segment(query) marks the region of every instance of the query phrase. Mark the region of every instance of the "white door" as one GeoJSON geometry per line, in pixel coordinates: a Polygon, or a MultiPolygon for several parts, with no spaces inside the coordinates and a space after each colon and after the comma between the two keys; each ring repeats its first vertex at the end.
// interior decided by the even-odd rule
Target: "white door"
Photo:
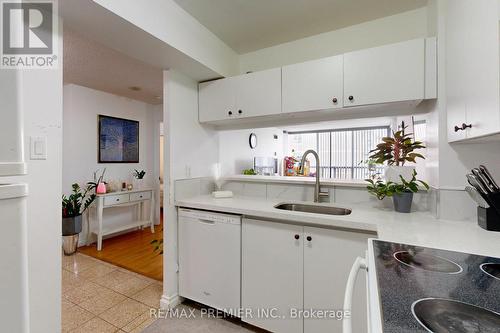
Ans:
{"type": "Polygon", "coordinates": [[[343,55],[342,55],[286,66],[282,68],[282,83],[283,113],[296,112],[341,108],[343,105],[343,55]]]}
{"type": "MultiPolygon", "coordinates": [[[[352,264],[358,256],[364,256],[367,249],[368,239],[374,235],[361,233],[308,227],[304,227],[304,310],[315,309],[333,310],[342,311],[346,284],[352,264]]],[[[354,296],[352,313],[353,323],[353,332],[363,333],[367,331],[366,278],[364,274],[359,274],[354,296]]],[[[306,318],[304,322],[304,333],[342,332],[342,320],[306,318]]]]}
{"type": "Polygon", "coordinates": [[[344,106],[353,106],[425,99],[425,39],[418,39],[409,41],[352,52],[344,54],[344,106]]]}
{"type": "Polygon", "coordinates": [[[303,331],[303,319],[292,319],[289,314],[291,309],[302,309],[303,305],[303,242],[302,235],[304,227],[300,226],[248,219],[243,219],[242,232],[242,309],[252,309],[251,315],[242,315],[242,320],[258,327],[277,333],[299,333],[303,331]],[[267,313],[261,311],[272,311],[267,313]]]}
{"type": "Polygon", "coordinates": [[[207,122],[228,119],[236,115],[236,95],[235,78],[228,78],[201,83],[199,85],[199,122],[207,122]]]}
{"type": "Polygon", "coordinates": [[[272,69],[243,75],[233,78],[236,80],[237,94],[236,100],[237,108],[236,112],[238,117],[251,117],[277,114],[281,113],[281,68],[272,69]]]}

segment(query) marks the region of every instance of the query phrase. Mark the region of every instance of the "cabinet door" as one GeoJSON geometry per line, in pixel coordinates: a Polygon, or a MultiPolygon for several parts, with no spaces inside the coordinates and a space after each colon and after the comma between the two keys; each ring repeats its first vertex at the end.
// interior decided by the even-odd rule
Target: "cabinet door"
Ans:
{"type": "Polygon", "coordinates": [[[244,219],[242,227],[242,309],[252,309],[252,314],[242,315],[242,320],[258,327],[277,333],[299,333],[303,331],[303,322],[301,318],[295,319],[290,317],[291,309],[302,309],[303,305],[303,241],[302,237],[303,227],[299,226],[248,219],[244,219]],[[264,313],[271,310],[271,313],[264,313]]]}
{"type": "MultiPolygon", "coordinates": [[[[367,249],[367,240],[374,235],[346,231],[304,227],[304,310],[317,309],[343,311],[343,305],[345,289],[349,273],[355,258],[359,256],[364,257],[367,249]]],[[[353,332],[367,332],[366,274],[360,273],[356,284],[352,312],[353,332]]],[[[306,318],[304,322],[304,333],[342,332],[342,320],[306,318]]]]}
{"type": "Polygon", "coordinates": [[[465,71],[466,75],[465,80],[466,86],[465,90],[467,98],[466,107],[466,118],[465,123],[473,125],[467,130],[467,138],[472,138],[500,132],[499,77],[499,29],[498,6],[497,0],[480,0],[478,1],[465,1],[466,13],[465,51],[467,55],[465,71]]]}
{"type": "Polygon", "coordinates": [[[418,39],[405,42],[357,51],[344,54],[344,106],[353,106],[424,99],[425,71],[425,39],[418,39]]]}
{"type": "Polygon", "coordinates": [[[275,69],[267,70],[243,75],[236,77],[237,97],[236,96],[237,108],[237,117],[251,117],[278,114],[281,112],[281,68],[275,69]]]}
{"type": "Polygon", "coordinates": [[[446,93],[447,125],[448,141],[454,141],[461,140],[466,138],[466,131],[459,130],[455,131],[455,126],[459,126],[466,121],[466,99],[465,80],[466,80],[465,67],[466,61],[465,48],[465,25],[467,13],[465,3],[467,0],[456,0],[448,3],[447,9],[446,30],[446,83],[446,93]]]}
{"type": "Polygon", "coordinates": [[[343,55],[331,57],[282,67],[282,81],[283,113],[295,112],[341,108],[343,105],[343,55]]]}
{"type": "Polygon", "coordinates": [[[199,85],[199,122],[207,122],[227,119],[236,114],[236,105],[235,101],[236,97],[235,78],[228,78],[201,83],[199,85]]]}

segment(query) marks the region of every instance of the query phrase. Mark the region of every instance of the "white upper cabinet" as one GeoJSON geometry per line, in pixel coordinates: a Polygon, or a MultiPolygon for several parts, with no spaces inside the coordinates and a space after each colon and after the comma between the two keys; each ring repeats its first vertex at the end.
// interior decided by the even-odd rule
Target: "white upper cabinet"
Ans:
{"type": "Polygon", "coordinates": [[[321,110],[340,108],[343,106],[343,55],[342,55],[286,66],[282,68],[282,109],[284,113],[321,110]]]}
{"type": "Polygon", "coordinates": [[[236,96],[237,114],[238,117],[252,117],[276,114],[281,113],[281,68],[267,70],[251,73],[235,77],[237,90],[236,96]]]}
{"type": "Polygon", "coordinates": [[[486,136],[500,132],[500,86],[499,77],[500,73],[499,52],[499,5],[497,0],[479,0],[475,1],[461,0],[454,0],[447,5],[446,47],[446,58],[447,62],[446,73],[447,114],[448,138],[450,142],[486,136]]]}
{"type": "Polygon", "coordinates": [[[229,78],[225,79],[217,80],[201,83],[199,85],[199,121],[204,122],[217,121],[227,119],[236,114],[236,88],[235,84],[236,78],[229,78]]]}
{"type": "MultiPolygon", "coordinates": [[[[223,123],[227,120],[281,115],[289,120],[297,112],[320,111],[387,103],[402,102],[409,107],[422,100],[436,98],[437,75],[436,70],[436,38],[422,38],[414,40],[352,52],[345,54],[257,72],[199,84],[199,122],[223,123]]],[[[307,113],[311,120],[314,115],[326,112],[307,113]]],[[[349,110],[345,109],[343,114],[347,115],[349,110]]]]}
{"type": "Polygon", "coordinates": [[[212,122],[224,120],[259,116],[277,114],[281,113],[281,68],[269,70],[201,83],[199,85],[199,122],[212,122]]]}
{"type": "Polygon", "coordinates": [[[357,51],[344,54],[344,107],[395,102],[425,99],[425,39],[417,39],[410,41],[357,51]]]}

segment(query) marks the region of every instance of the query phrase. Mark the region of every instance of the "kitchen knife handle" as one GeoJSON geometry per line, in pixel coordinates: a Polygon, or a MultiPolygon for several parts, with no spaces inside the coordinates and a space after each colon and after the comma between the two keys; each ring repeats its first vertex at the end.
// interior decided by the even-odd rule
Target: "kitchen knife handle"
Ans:
{"type": "Polygon", "coordinates": [[[484,165],[480,165],[479,168],[488,180],[496,192],[500,190],[500,188],[496,182],[495,181],[488,169],[484,165]]]}

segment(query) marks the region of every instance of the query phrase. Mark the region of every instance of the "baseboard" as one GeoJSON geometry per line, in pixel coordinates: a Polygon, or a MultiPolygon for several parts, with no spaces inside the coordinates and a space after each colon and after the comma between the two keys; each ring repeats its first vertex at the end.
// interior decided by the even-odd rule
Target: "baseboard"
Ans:
{"type": "Polygon", "coordinates": [[[182,303],[182,298],[177,294],[171,295],[173,296],[162,295],[160,302],[160,308],[163,309],[170,309],[174,308],[181,303],[182,303]]]}

